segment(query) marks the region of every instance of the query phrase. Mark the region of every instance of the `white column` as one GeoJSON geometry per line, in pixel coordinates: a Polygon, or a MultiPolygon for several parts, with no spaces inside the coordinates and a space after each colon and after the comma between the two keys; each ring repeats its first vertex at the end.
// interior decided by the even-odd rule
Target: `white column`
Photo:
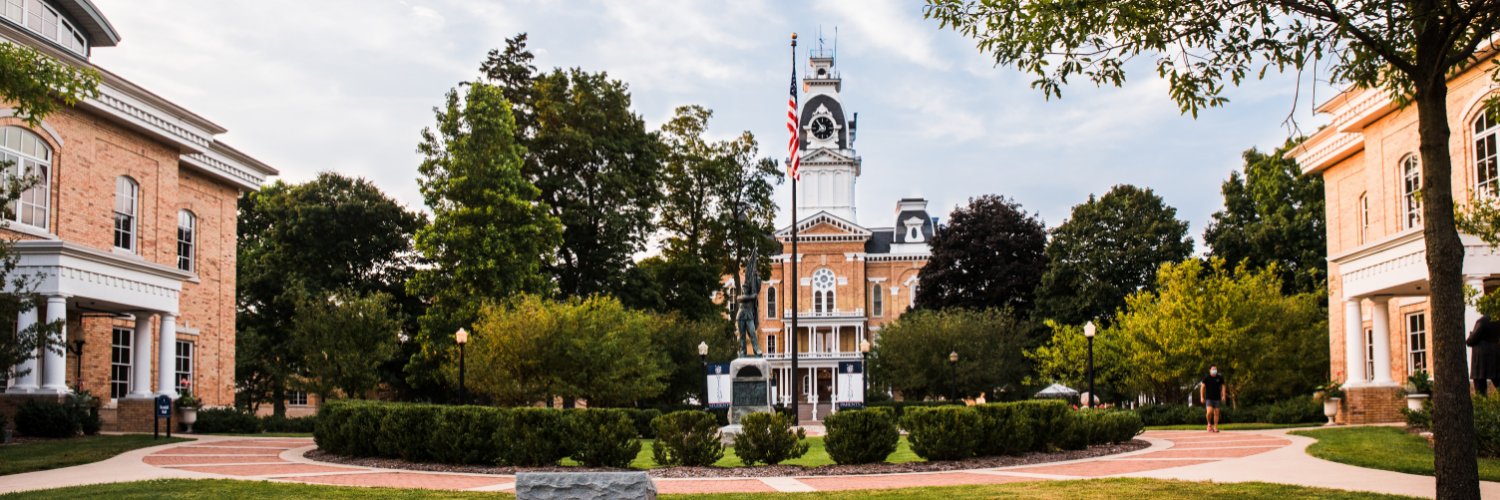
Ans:
{"type": "MultiPolygon", "coordinates": [[[[23,375],[15,377],[14,385],[6,391],[10,393],[28,393],[38,391],[38,372],[40,368],[39,357],[40,350],[34,350],[16,367],[18,372],[25,372],[23,375]]],[[[33,327],[37,323],[38,313],[37,308],[33,307],[18,314],[17,333],[33,327]]]]}
{"type": "Polygon", "coordinates": [[[1345,387],[1353,387],[1363,385],[1365,381],[1365,352],[1362,314],[1360,298],[1347,298],[1345,302],[1344,322],[1346,355],[1345,387]]]}
{"type": "MultiPolygon", "coordinates": [[[[1464,317],[1464,333],[1466,338],[1480,317],[1480,313],[1474,304],[1466,302],[1464,317]]],[[[1483,294],[1484,290],[1484,280],[1482,276],[1465,276],[1465,285],[1483,294]]],[[[1465,376],[1472,372],[1472,348],[1466,345],[1465,364],[1465,376]]],[[[1430,366],[1435,351],[1431,348],[1431,333],[1428,337],[1429,346],[1428,353],[1430,366]]],[[[1428,315],[1429,326],[1431,323],[1431,311],[1428,315]]]]}
{"type": "Polygon", "coordinates": [[[66,296],[49,296],[46,300],[46,323],[51,324],[55,323],[61,325],[59,333],[55,338],[60,339],[62,345],[44,347],[43,354],[42,384],[41,392],[48,393],[65,394],[70,391],[66,383],[67,358],[65,349],[67,336],[66,331],[66,296]]]}
{"type": "Polygon", "coordinates": [[[153,337],[151,329],[151,314],[146,312],[136,312],[135,317],[135,328],[131,348],[131,389],[129,397],[134,398],[149,398],[153,396],[151,389],[151,350],[153,337]]]}
{"type": "Polygon", "coordinates": [[[179,396],[175,389],[175,347],[176,341],[175,318],[174,314],[160,314],[158,365],[158,394],[166,395],[175,399],[179,396]]]}
{"type": "Polygon", "coordinates": [[[1389,311],[1390,296],[1371,297],[1373,306],[1372,314],[1373,344],[1374,350],[1373,359],[1374,371],[1372,384],[1385,386],[1394,385],[1391,375],[1391,365],[1389,311]]]}

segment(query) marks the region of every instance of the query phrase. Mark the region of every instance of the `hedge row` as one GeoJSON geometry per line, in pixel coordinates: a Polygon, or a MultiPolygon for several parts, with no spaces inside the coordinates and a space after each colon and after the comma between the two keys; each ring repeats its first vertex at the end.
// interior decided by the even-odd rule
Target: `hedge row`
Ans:
{"type": "MultiPolygon", "coordinates": [[[[1258,405],[1249,405],[1233,408],[1226,406],[1221,409],[1220,423],[1266,423],[1281,424],[1314,423],[1326,421],[1321,404],[1309,397],[1304,397],[1285,400],[1270,404],[1258,405]]],[[[1203,406],[1171,405],[1144,405],[1132,411],[1139,415],[1146,426],[1189,425],[1206,425],[1206,412],[1203,406]]]]}
{"type": "Polygon", "coordinates": [[[271,416],[259,417],[249,412],[231,408],[203,408],[198,411],[197,420],[194,425],[194,432],[202,434],[253,434],[265,432],[278,433],[310,433],[315,430],[316,416],[298,417],[283,417],[271,416]]]}
{"type": "MultiPolygon", "coordinates": [[[[79,434],[96,435],[103,424],[98,411],[97,400],[87,393],[72,394],[63,402],[44,399],[28,399],[18,407],[15,417],[15,430],[18,435],[33,437],[62,438],[74,437],[79,434]]],[[[4,429],[4,421],[0,419],[0,429],[4,429]]]]}
{"type": "Polygon", "coordinates": [[[1070,411],[1065,402],[1053,400],[987,404],[972,407],[956,406],[908,409],[900,424],[908,431],[908,440],[914,453],[928,460],[956,460],[977,456],[1017,455],[1022,453],[1058,449],[1083,449],[1091,445],[1128,442],[1144,428],[1141,419],[1131,412],[1092,410],[1070,411]]]}
{"type": "MultiPolygon", "coordinates": [[[[641,433],[637,426],[638,414],[622,409],[587,409],[501,408],[478,406],[457,406],[359,401],[336,401],[324,405],[318,416],[314,436],[318,447],[330,453],[350,456],[399,458],[407,461],[455,464],[494,464],[518,466],[548,466],[570,457],[588,467],[626,467],[639,454],[641,433]]],[[[701,412],[689,412],[700,416],[717,433],[714,416],[701,412]]],[[[653,433],[662,432],[659,423],[653,433]]]]}

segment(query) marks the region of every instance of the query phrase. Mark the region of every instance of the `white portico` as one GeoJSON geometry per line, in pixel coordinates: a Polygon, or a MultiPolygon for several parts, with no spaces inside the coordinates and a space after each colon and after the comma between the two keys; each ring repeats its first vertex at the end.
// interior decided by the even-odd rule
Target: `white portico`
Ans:
{"type": "MultiPolygon", "coordinates": [[[[182,283],[196,278],[193,273],[146,261],[135,256],[98,250],[54,239],[19,241],[13,246],[19,262],[11,277],[28,277],[31,291],[43,298],[39,306],[20,313],[18,327],[24,329],[41,322],[61,324],[64,331],[57,338],[68,339],[66,328],[69,310],[133,316],[136,324],[131,364],[130,398],[149,398],[157,394],[178,396],[171,362],[158,363],[156,377],[151,375],[153,342],[159,348],[158,359],[173,360],[177,334],[176,327],[182,283]],[[152,316],[160,317],[154,336],[151,326],[152,316]],[[157,383],[155,392],[150,385],[153,377],[157,383]]],[[[40,349],[18,366],[5,392],[12,394],[65,394],[71,391],[66,382],[68,359],[62,346],[55,345],[40,349]]],[[[14,283],[6,283],[8,290],[14,292],[14,283]]]]}

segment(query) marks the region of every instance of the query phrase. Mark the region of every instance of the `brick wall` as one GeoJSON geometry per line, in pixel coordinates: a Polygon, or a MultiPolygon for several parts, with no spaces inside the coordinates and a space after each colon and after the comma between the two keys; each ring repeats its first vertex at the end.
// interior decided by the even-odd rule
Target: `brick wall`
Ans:
{"type": "Polygon", "coordinates": [[[1361,424],[1403,422],[1406,420],[1399,410],[1406,407],[1405,399],[1401,397],[1399,388],[1391,387],[1372,387],[1368,388],[1346,388],[1339,415],[1335,421],[1344,424],[1361,424]]]}

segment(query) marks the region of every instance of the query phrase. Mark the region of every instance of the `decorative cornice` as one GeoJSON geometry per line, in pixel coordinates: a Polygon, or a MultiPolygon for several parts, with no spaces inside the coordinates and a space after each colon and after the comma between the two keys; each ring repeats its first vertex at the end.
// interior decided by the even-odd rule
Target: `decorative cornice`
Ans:
{"type": "Polygon", "coordinates": [[[908,253],[906,254],[872,254],[867,256],[866,262],[897,262],[901,261],[920,262],[930,261],[931,253],[908,253]]]}

